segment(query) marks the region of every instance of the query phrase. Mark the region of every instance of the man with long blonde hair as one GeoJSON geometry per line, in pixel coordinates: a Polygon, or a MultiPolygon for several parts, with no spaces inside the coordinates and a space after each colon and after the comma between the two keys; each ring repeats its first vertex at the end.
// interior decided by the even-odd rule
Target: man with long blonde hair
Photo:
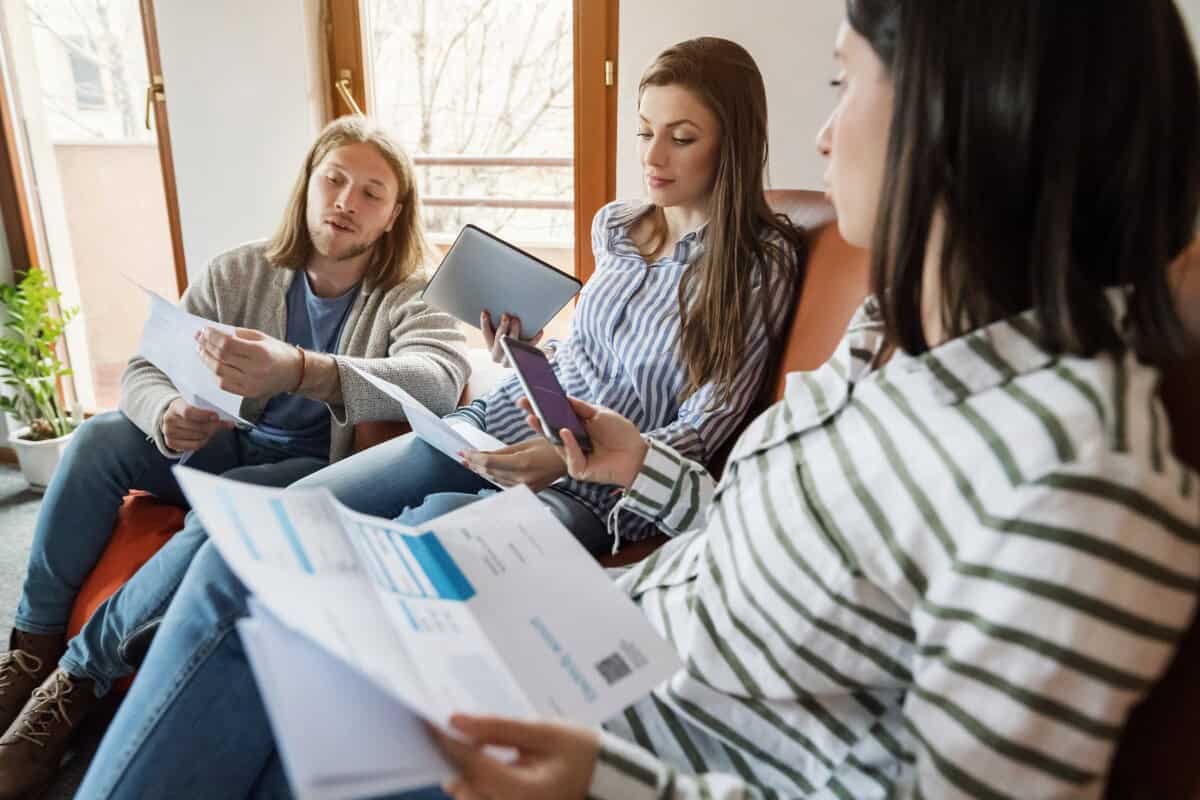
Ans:
{"type": "Polygon", "coordinates": [[[28,571],[8,651],[0,655],[0,746],[0,797],[22,797],[50,780],[79,721],[116,680],[132,672],[122,645],[140,628],[162,613],[205,535],[195,516],[120,590],[102,605],[79,634],[66,643],[64,633],[75,596],[107,545],[123,496],[135,487],[187,507],[169,467],[184,456],[191,467],[262,485],[286,485],[350,454],[356,422],[402,418],[402,409],[371,388],[352,365],[398,385],[440,414],[453,410],[469,371],[456,321],[421,302],[427,248],[421,232],[417,191],[409,158],[387,134],[363,117],[346,117],[329,124],[312,146],[293,189],[282,224],[272,239],[244,244],[216,257],[185,293],[180,304],[190,313],[237,328],[233,335],[208,327],[197,338],[197,349],[224,389],[243,396],[242,416],[255,422],[252,430],[237,430],[210,411],[189,405],[164,373],[140,357],[131,358],[123,377],[120,410],[95,417],[80,428],[50,484],[38,518],[28,571]]]}

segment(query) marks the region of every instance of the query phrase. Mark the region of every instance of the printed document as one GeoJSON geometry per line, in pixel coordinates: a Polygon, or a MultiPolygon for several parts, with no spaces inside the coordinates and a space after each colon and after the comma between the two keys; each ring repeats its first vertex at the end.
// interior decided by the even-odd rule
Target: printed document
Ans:
{"type": "Polygon", "coordinates": [[[348,510],[323,489],[285,491],[238,483],[179,466],[175,475],[215,545],[261,607],[242,630],[293,788],[305,798],[342,798],[418,788],[449,774],[417,720],[445,728],[453,712],[521,717],[559,717],[596,725],[644,696],[679,668],[677,654],[550,511],[524,485],[487,497],[416,529],[348,510]],[[321,708],[350,717],[332,728],[302,720],[321,708]],[[386,741],[390,755],[364,758],[386,741]],[[328,657],[307,659],[299,653],[318,650],[328,657]]]}
{"type": "Polygon", "coordinates": [[[144,327],[138,353],[168,376],[188,404],[195,407],[217,412],[222,419],[234,422],[244,427],[252,427],[251,423],[239,416],[242,397],[220,388],[217,377],[201,360],[193,336],[198,331],[210,327],[229,333],[236,331],[233,326],[215,322],[186,312],[156,293],[139,285],[149,298],[150,312],[144,327]]]}
{"type": "Polygon", "coordinates": [[[430,445],[456,461],[460,461],[458,453],[464,450],[471,449],[486,452],[506,447],[505,443],[464,421],[455,419],[447,421],[437,415],[400,387],[351,365],[354,370],[366,381],[401,404],[407,419],[414,432],[430,445]]]}

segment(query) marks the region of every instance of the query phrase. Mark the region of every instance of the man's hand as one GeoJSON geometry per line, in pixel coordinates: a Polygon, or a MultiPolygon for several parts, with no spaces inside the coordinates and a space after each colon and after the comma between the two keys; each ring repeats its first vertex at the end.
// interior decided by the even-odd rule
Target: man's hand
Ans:
{"type": "MultiPolygon", "coordinates": [[[[644,462],[648,447],[639,430],[632,422],[613,411],[586,403],[574,398],[567,398],[584,427],[592,444],[592,453],[584,453],[570,430],[563,427],[558,433],[563,443],[561,450],[569,475],[577,480],[597,483],[618,485],[627,488],[633,484],[644,462]]],[[[534,414],[527,398],[521,398],[517,404],[527,412],[527,422],[534,430],[544,433],[540,420],[534,414]]]]}
{"type": "Polygon", "coordinates": [[[488,452],[470,450],[461,452],[463,466],[504,487],[524,484],[536,493],[566,474],[566,465],[556,448],[546,440],[539,436],[511,446],[488,452]]]}
{"type": "Polygon", "coordinates": [[[163,437],[168,448],[176,452],[183,452],[201,449],[206,445],[213,435],[219,431],[233,428],[233,423],[229,421],[222,421],[216,412],[196,408],[188,404],[181,398],[176,398],[168,407],[163,416],[161,426],[163,437]]]}
{"type": "MultiPolygon", "coordinates": [[[[503,336],[510,336],[519,338],[522,328],[520,319],[505,313],[501,316],[500,324],[493,330],[490,313],[485,309],[480,315],[480,328],[487,347],[491,354],[493,361],[506,367],[510,366],[499,339],[503,336]]],[[[540,330],[526,341],[528,344],[535,345],[543,338],[544,331],[540,330]]]]}
{"type": "Polygon", "coordinates": [[[599,754],[599,736],[594,730],[571,724],[552,722],[529,722],[500,718],[457,715],[450,720],[451,725],[467,737],[470,743],[459,741],[434,730],[435,740],[460,773],[446,783],[442,788],[456,800],[572,800],[586,796],[599,754]],[[501,762],[480,749],[486,745],[514,748],[518,757],[510,763],[501,762]]]}
{"type": "Polygon", "coordinates": [[[205,328],[196,335],[200,358],[217,376],[220,388],[248,398],[263,399],[296,389],[300,376],[302,355],[296,347],[255,330],[238,328],[233,335],[214,328],[205,328]]]}

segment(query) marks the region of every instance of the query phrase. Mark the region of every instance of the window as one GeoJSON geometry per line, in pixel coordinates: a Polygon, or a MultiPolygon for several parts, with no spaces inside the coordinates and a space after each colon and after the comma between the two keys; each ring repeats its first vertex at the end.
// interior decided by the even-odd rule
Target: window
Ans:
{"type": "Polygon", "coordinates": [[[74,87],[74,93],[77,109],[81,111],[101,111],[106,109],[108,105],[99,65],[94,58],[85,51],[86,43],[84,37],[69,37],[67,50],[74,87]]]}
{"type": "Polygon", "coordinates": [[[49,271],[67,306],[79,306],[83,312],[66,328],[64,355],[74,374],[62,384],[67,397],[91,411],[113,409],[118,402],[120,376],[128,357],[138,348],[146,301],[128,285],[127,277],[172,299],[178,296],[172,241],[175,231],[169,219],[156,131],[147,128],[145,105],[149,73],[139,0],[110,0],[69,3],[52,0],[27,0],[0,8],[0,46],[8,100],[0,127],[9,156],[10,188],[35,201],[26,204],[18,223],[28,243],[14,269],[37,265],[49,271]]]}
{"type": "MultiPolygon", "coordinates": [[[[466,222],[477,224],[584,278],[591,272],[591,253],[586,239],[592,216],[613,194],[612,144],[615,140],[615,88],[612,84],[616,12],[616,0],[330,0],[330,74],[349,78],[356,101],[394,133],[414,158],[425,210],[425,224],[435,242],[447,245],[466,222]],[[366,75],[366,90],[352,77],[366,75]]],[[[347,106],[331,91],[333,114],[347,113],[347,106]]]]}

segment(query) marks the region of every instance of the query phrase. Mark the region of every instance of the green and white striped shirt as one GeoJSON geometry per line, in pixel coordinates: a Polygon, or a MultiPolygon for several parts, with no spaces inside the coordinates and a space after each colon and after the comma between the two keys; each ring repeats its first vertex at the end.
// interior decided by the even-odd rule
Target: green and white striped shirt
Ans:
{"type": "Polygon", "coordinates": [[[1132,356],[1054,357],[1038,346],[1031,314],[999,322],[915,357],[899,352],[879,370],[871,367],[883,339],[876,302],[866,301],[830,362],[816,372],[789,374],[785,398],[756,420],[738,441],[718,487],[700,466],[653,442],[640,476],[621,502],[679,537],[619,580],[681,655],[686,668],[607,725],[590,795],[597,798],[797,796],[1094,797],[1102,793],[1106,770],[1128,712],[1165,668],[1196,604],[1200,575],[1200,507],[1195,474],[1171,456],[1165,415],[1157,399],[1158,373],[1132,356]]]}

